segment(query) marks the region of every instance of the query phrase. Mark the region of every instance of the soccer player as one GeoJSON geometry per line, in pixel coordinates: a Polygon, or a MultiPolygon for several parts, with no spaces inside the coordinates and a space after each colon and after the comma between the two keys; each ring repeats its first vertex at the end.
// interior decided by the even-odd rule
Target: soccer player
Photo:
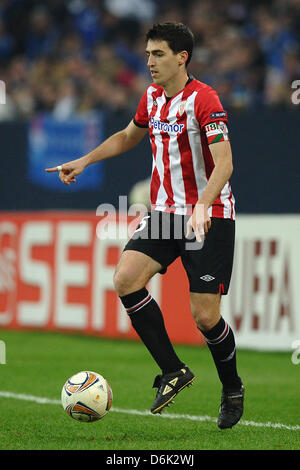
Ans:
{"type": "Polygon", "coordinates": [[[214,361],[222,386],[222,392],[218,423],[219,429],[230,428],[240,420],[243,412],[244,388],[237,371],[234,333],[229,325],[222,317],[220,311],[221,296],[227,294],[232,270],[235,230],[234,198],[229,181],[233,169],[231,148],[227,128],[227,114],[223,108],[216,91],[188,74],[187,67],[191,59],[194,41],[193,34],[186,25],[174,23],[155,24],[146,34],[146,52],[153,83],[146,90],[139,103],[135,117],[126,128],[116,133],[83,157],[46,171],[59,171],[60,180],[67,185],[76,181],[76,177],[89,165],[125,152],[137,145],[148,131],[153,155],[152,177],[150,192],[152,209],[145,217],[125,247],[115,271],[114,280],[115,288],[131,320],[133,327],[162,371],[155,379],[153,387],[158,388],[151,413],[160,413],[181,390],[193,382],[194,374],[177,355],[168,336],[160,308],[145,287],[150,279],[157,273],[165,273],[168,266],[180,256],[189,280],[191,311],[197,327],[203,334],[214,361]],[[190,246],[193,236],[195,245],[190,246]],[[180,237],[180,226],[184,228],[180,237]]]}

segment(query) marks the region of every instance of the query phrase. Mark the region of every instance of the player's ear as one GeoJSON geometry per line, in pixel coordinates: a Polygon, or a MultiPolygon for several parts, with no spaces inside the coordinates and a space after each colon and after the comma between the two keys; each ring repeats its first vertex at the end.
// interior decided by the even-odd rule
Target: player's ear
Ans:
{"type": "Polygon", "coordinates": [[[181,51],[178,55],[178,59],[179,57],[178,63],[179,65],[183,65],[187,62],[188,58],[188,52],[184,50],[185,51],[181,51]]]}

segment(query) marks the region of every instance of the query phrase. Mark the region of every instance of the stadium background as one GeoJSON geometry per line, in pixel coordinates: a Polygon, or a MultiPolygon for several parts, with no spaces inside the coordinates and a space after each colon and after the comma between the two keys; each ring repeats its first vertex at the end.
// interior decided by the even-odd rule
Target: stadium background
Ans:
{"type": "MultiPolygon", "coordinates": [[[[223,313],[234,328],[243,366],[248,372],[248,388],[254,398],[251,419],[280,420],[297,424],[296,372],[298,355],[291,366],[291,354],[300,343],[299,288],[299,182],[300,158],[299,129],[300,29],[299,0],[252,1],[230,0],[201,1],[185,0],[64,0],[2,0],[0,7],[0,81],[6,92],[5,102],[0,98],[0,138],[2,151],[0,173],[0,335],[7,347],[6,385],[11,391],[0,391],[4,397],[15,391],[54,397],[69,367],[98,367],[97,350],[110,360],[102,362],[101,371],[112,378],[117,399],[131,407],[136,406],[134,397],[123,396],[132,384],[142,393],[150,360],[140,351],[134,360],[142,381],[137,385],[130,367],[132,356],[121,343],[107,343],[108,338],[137,339],[113,290],[112,274],[126,237],[127,221],[123,210],[109,226],[108,237],[101,237],[102,204],[110,204],[117,210],[125,207],[119,196],[128,196],[130,203],[140,198],[145,201],[151,167],[150,149],[146,137],[138,148],[87,171],[72,188],[65,188],[55,175],[46,175],[44,169],[79,156],[128,123],[150,78],[145,63],[143,34],[155,20],[186,22],[195,33],[196,43],[190,71],[195,77],[216,88],[229,115],[229,125],[234,161],[234,173],[231,180],[237,203],[237,245],[231,291],[222,304],[223,313]],[[48,336],[53,331],[80,333],[62,337],[63,348],[57,336],[48,336]],[[50,392],[40,379],[41,370],[50,377],[50,392]],[[263,355],[246,356],[247,348],[267,351],[263,355]],[[83,364],[82,347],[91,361],[83,364]],[[18,371],[18,381],[12,380],[11,371],[18,371]],[[272,355],[271,351],[283,351],[288,355],[272,355]],[[19,350],[24,352],[24,361],[20,363],[19,350]],[[25,336],[33,329],[39,336],[25,336]],[[121,380],[126,369],[126,388],[121,380]]],[[[156,276],[149,287],[162,307],[170,336],[177,345],[203,345],[203,340],[191,321],[187,294],[178,295],[187,285],[180,262],[173,265],[165,276],[156,276]]],[[[34,431],[32,444],[15,435],[14,428],[1,438],[2,448],[27,448],[33,447],[72,448],[61,433],[60,419],[47,413],[59,439],[53,444],[50,434],[45,433],[48,443],[38,443],[34,431]]],[[[274,443],[272,435],[262,430],[260,438],[249,434],[250,446],[295,448],[296,444],[283,435],[274,443]]],[[[238,438],[226,441],[223,448],[247,448],[238,438]]],[[[22,410],[29,424],[37,411],[32,404],[22,410]]],[[[206,403],[215,394],[214,377],[208,379],[206,403]]],[[[74,427],[72,434],[77,449],[87,444],[76,441],[78,430],[74,427]]],[[[114,447],[109,437],[100,445],[114,447]]],[[[130,448],[131,442],[126,439],[120,448],[130,448]]],[[[115,430],[123,429],[119,415],[115,430]]],[[[186,412],[196,414],[190,403],[186,412]]],[[[9,413],[5,424],[9,427],[12,418],[9,413]]],[[[203,446],[219,445],[212,441],[203,446]]]]}
{"type": "MultiPolygon", "coordinates": [[[[112,133],[128,123],[149,80],[145,62],[143,35],[152,22],[172,20],[187,22],[195,34],[196,42],[190,71],[194,76],[216,88],[230,117],[230,130],[234,159],[233,189],[237,202],[238,233],[235,266],[231,294],[223,303],[224,314],[235,325],[239,346],[289,350],[293,341],[300,337],[297,285],[299,270],[297,265],[299,228],[298,178],[299,172],[299,99],[294,84],[299,76],[299,3],[293,0],[268,2],[210,1],[107,1],[81,0],[48,2],[12,0],[1,3],[0,76],[5,85],[6,101],[0,107],[0,133],[3,152],[0,175],[1,195],[0,203],[1,231],[0,324],[4,327],[66,328],[109,336],[135,337],[113,290],[112,271],[126,238],[99,242],[96,229],[101,215],[97,208],[104,203],[112,204],[117,211],[127,210],[120,206],[120,195],[129,197],[128,202],[146,202],[151,164],[150,148],[147,140],[126,155],[89,168],[76,185],[66,189],[56,177],[45,173],[44,169],[84,154],[112,133]],[[58,263],[59,250],[65,250],[58,263]]],[[[202,343],[201,338],[191,322],[186,294],[173,299],[172,291],[186,283],[179,261],[169,271],[169,275],[153,280],[153,292],[164,309],[172,340],[185,343],[202,343]],[[183,311],[187,318],[186,329],[181,328],[183,311]]]]}
{"type": "MultiPolygon", "coordinates": [[[[195,34],[196,41],[190,73],[216,88],[230,117],[230,130],[235,166],[232,183],[237,202],[238,232],[235,275],[230,299],[225,301],[224,309],[237,328],[239,345],[290,350],[292,341],[300,337],[299,320],[296,313],[297,297],[296,281],[299,276],[296,265],[299,228],[298,178],[299,172],[299,99],[293,85],[299,76],[299,4],[296,0],[266,2],[210,1],[98,1],[94,0],[52,1],[9,0],[1,3],[0,76],[6,87],[6,102],[0,106],[0,133],[3,152],[0,175],[1,195],[0,204],[2,225],[1,236],[2,264],[0,283],[1,310],[0,323],[4,326],[66,327],[108,335],[134,336],[114,293],[111,281],[113,268],[125,239],[100,244],[101,260],[95,259],[97,207],[105,202],[121,210],[119,196],[129,196],[129,202],[145,202],[151,165],[150,149],[146,137],[140,146],[126,155],[89,168],[76,185],[66,189],[56,177],[45,173],[44,169],[84,154],[107,136],[126,125],[133,116],[140,97],[149,81],[144,52],[144,33],[152,22],[172,20],[187,22],[195,34]],[[67,253],[59,264],[55,262],[55,255],[63,244],[67,253]],[[59,282],[63,287],[59,306],[52,301],[56,294],[59,282]],[[59,226],[79,211],[76,225],[59,226]],[[76,231],[84,217],[89,220],[76,231]],[[247,336],[243,341],[242,328],[247,336]]],[[[186,332],[180,328],[182,312],[188,310],[187,296],[180,297],[174,306],[172,288],[186,283],[178,263],[169,270],[169,279],[160,277],[153,282],[156,295],[170,321],[171,335],[176,342],[202,342],[188,315],[186,332]]]]}

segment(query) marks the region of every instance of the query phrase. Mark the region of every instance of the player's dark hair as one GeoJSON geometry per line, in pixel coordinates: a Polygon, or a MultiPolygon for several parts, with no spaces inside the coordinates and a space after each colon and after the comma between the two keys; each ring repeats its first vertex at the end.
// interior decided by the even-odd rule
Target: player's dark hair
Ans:
{"type": "Polygon", "coordinates": [[[188,58],[186,62],[186,66],[188,65],[191,59],[194,45],[194,36],[192,32],[186,25],[182,23],[167,22],[165,23],[160,23],[154,24],[152,28],[147,32],[146,37],[146,42],[149,40],[165,40],[168,44],[173,53],[176,54],[184,50],[188,52],[188,58]]]}

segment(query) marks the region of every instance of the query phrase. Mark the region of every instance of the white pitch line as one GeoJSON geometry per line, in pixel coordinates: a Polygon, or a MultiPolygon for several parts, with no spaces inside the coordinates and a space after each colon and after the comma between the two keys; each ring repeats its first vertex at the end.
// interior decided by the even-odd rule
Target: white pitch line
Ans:
{"type": "MultiPolygon", "coordinates": [[[[42,404],[62,405],[60,400],[41,397],[24,394],[17,394],[12,392],[6,391],[0,391],[0,397],[6,398],[10,398],[42,404]]],[[[300,425],[288,425],[280,423],[265,422],[265,423],[258,422],[246,420],[240,420],[239,425],[265,428],[282,429],[294,431],[300,431],[300,425]]],[[[217,418],[209,416],[204,416],[180,414],[175,414],[164,414],[156,416],[160,419],[181,419],[193,421],[204,422],[217,422],[217,418]]],[[[112,412],[128,414],[132,415],[149,416],[153,417],[154,415],[147,410],[143,411],[132,409],[123,409],[115,407],[112,407],[110,411],[112,412]]]]}

